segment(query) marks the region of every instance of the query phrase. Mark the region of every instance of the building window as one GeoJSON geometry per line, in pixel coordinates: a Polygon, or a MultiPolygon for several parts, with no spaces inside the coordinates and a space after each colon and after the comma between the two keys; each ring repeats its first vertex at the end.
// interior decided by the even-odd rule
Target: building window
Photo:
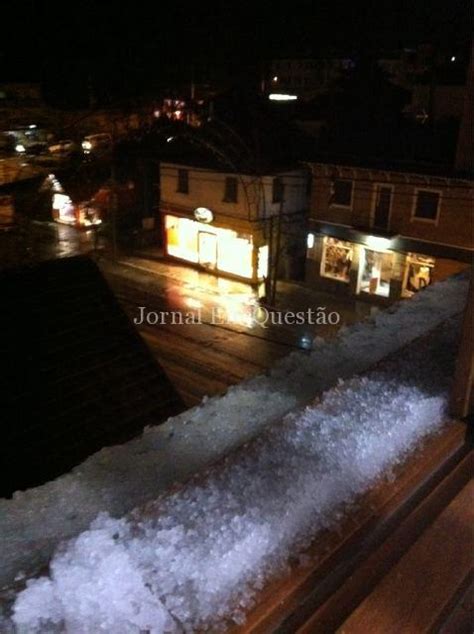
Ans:
{"type": "Polygon", "coordinates": [[[188,170],[184,169],[178,169],[178,178],[177,193],[189,194],[189,174],[188,170]]]}
{"type": "Polygon", "coordinates": [[[238,199],[238,183],[237,178],[233,177],[226,177],[225,181],[224,202],[231,202],[236,203],[238,199]]]}
{"type": "Polygon", "coordinates": [[[325,237],[323,241],[323,249],[321,267],[321,276],[348,283],[350,280],[350,272],[353,256],[353,243],[342,241],[335,238],[325,237]]]}
{"type": "Polygon", "coordinates": [[[352,203],[353,181],[347,180],[335,179],[332,183],[332,188],[330,204],[335,205],[346,207],[352,207],[352,203]]]}
{"type": "Polygon", "coordinates": [[[313,233],[308,233],[307,236],[307,248],[309,249],[313,249],[315,241],[315,237],[313,233]]]}
{"type": "Polygon", "coordinates": [[[283,202],[283,194],[284,186],[281,178],[277,177],[273,179],[272,186],[272,203],[279,203],[283,202]]]}
{"type": "Polygon", "coordinates": [[[440,201],[440,192],[431,190],[417,190],[416,193],[415,205],[413,215],[414,219],[433,222],[437,222],[438,218],[440,201]]]}

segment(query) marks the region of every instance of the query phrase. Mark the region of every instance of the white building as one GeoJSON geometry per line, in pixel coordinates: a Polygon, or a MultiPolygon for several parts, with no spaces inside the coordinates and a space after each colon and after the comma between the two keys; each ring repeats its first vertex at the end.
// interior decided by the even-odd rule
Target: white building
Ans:
{"type": "Polygon", "coordinates": [[[257,283],[267,278],[271,266],[277,266],[280,273],[290,278],[300,246],[302,264],[304,259],[304,223],[308,202],[308,175],[303,169],[280,171],[260,176],[186,164],[162,163],[160,173],[161,200],[160,205],[165,253],[170,257],[185,261],[212,271],[257,283]]]}

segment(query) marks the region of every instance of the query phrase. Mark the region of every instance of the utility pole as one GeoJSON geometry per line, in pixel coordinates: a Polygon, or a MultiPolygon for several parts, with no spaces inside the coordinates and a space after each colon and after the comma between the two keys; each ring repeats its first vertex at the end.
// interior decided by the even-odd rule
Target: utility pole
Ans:
{"type": "Polygon", "coordinates": [[[269,219],[268,244],[269,248],[268,255],[268,271],[267,276],[265,280],[265,297],[267,303],[272,301],[273,289],[273,263],[274,259],[273,236],[273,215],[271,215],[269,219]]]}
{"type": "Polygon", "coordinates": [[[283,191],[282,189],[278,217],[277,231],[276,240],[276,247],[273,264],[273,276],[270,300],[270,304],[274,307],[276,296],[278,273],[281,245],[282,221],[284,200],[283,195],[283,191]]]}
{"type": "Polygon", "coordinates": [[[109,209],[111,221],[112,254],[112,258],[114,262],[117,260],[117,191],[116,164],[116,135],[115,122],[113,123],[112,144],[111,171],[111,189],[109,203],[109,209]]]}

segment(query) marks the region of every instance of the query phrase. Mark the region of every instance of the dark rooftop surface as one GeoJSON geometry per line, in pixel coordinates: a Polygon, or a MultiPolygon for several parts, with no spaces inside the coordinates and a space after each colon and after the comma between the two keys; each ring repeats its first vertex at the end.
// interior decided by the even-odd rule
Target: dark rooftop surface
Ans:
{"type": "Polygon", "coordinates": [[[452,165],[444,163],[428,162],[409,160],[384,159],[373,156],[319,153],[315,152],[309,161],[304,161],[309,164],[326,164],[359,168],[390,171],[408,174],[419,174],[472,181],[474,176],[471,172],[455,170],[452,165]]]}
{"type": "Polygon", "coordinates": [[[140,432],[147,425],[157,424],[184,409],[181,399],[122,310],[94,262],[84,257],[73,257],[5,271],[0,274],[0,289],[2,300],[1,389],[2,407],[0,456],[5,471],[1,483],[0,495],[5,496],[16,490],[38,485],[64,473],[104,446],[124,442],[140,432]]]}

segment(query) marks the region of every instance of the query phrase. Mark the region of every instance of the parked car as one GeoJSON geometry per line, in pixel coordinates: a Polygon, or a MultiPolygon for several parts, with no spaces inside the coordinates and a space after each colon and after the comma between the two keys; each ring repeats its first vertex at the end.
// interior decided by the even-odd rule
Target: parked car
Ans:
{"type": "Polygon", "coordinates": [[[49,152],[53,154],[58,154],[67,155],[72,153],[77,150],[77,146],[75,142],[71,140],[60,140],[49,146],[49,152]]]}
{"type": "Polygon", "coordinates": [[[98,134],[91,135],[84,137],[82,144],[82,148],[85,154],[89,154],[97,152],[104,152],[112,148],[112,138],[110,134],[102,133],[98,134]]]}

